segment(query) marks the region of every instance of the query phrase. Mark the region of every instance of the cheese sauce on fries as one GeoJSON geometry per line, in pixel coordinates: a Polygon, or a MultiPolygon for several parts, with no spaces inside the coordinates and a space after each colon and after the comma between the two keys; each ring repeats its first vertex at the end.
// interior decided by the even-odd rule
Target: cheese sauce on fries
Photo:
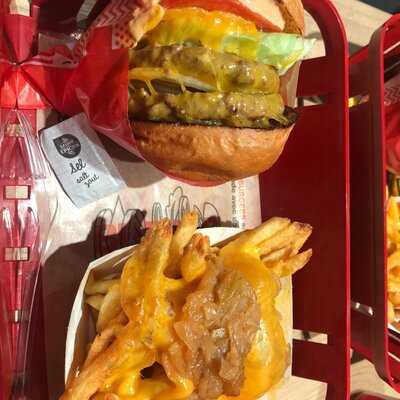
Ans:
{"type": "Polygon", "coordinates": [[[231,240],[212,247],[207,237],[196,232],[198,222],[196,213],[185,214],[174,235],[170,221],[164,220],[150,228],[140,244],[134,248],[119,277],[112,276],[98,281],[91,275],[85,288],[86,300],[96,322],[97,335],[90,347],[85,361],[76,374],[69,381],[61,400],[175,400],[182,399],[195,400],[256,399],[277,387],[281,381],[290,362],[290,347],[286,340],[281,316],[277,309],[277,297],[281,292],[280,279],[291,275],[306,265],[312,254],[311,250],[299,253],[312,231],[312,227],[282,218],[273,218],[254,230],[243,232],[231,240]]]}

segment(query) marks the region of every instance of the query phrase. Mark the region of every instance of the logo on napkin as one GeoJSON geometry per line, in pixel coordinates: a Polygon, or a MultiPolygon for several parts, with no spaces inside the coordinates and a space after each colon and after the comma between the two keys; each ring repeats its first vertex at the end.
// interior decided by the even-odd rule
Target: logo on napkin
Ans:
{"type": "Polygon", "coordinates": [[[80,208],[99,200],[122,189],[126,186],[113,162],[103,146],[97,134],[91,127],[85,115],[80,114],[48,129],[43,130],[41,134],[41,142],[43,150],[60,184],[73,203],[80,208]]]}

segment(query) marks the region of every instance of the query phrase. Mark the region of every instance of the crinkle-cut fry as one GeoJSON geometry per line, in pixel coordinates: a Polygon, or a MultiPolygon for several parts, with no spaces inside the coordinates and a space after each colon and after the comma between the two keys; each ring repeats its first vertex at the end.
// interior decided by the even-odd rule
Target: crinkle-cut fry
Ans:
{"type": "Polygon", "coordinates": [[[113,285],[105,296],[100,309],[96,326],[97,332],[102,332],[114,318],[118,316],[122,312],[121,301],[121,296],[120,283],[113,285]]]}
{"type": "Polygon", "coordinates": [[[387,263],[387,267],[389,271],[396,267],[400,267],[400,250],[398,250],[390,256],[389,257],[387,263]]]}
{"type": "Polygon", "coordinates": [[[309,250],[291,257],[287,259],[283,259],[273,264],[265,264],[270,267],[275,274],[280,277],[284,277],[292,275],[304,267],[309,261],[312,256],[312,249],[309,250]]]}
{"type": "Polygon", "coordinates": [[[88,295],[104,294],[105,295],[108,291],[114,284],[119,283],[119,279],[101,280],[96,280],[94,279],[92,274],[90,274],[87,282],[85,288],[85,294],[88,295]]]}
{"type": "Polygon", "coordinates": [[[266,255],[270,253],[279,249],[284,248],[290,245],[292,249],[292,255],[297,247],[310,236],[312,232],[312,228],[310,225],[296,222],[294,222],[283,229],[279,230],[275,235],[271,237],[259,244],[260,254],[262,255],[266,255]]]}
{"type": "Polygon", "coordinates": [[[211,253],[210,243],[209,238],[204,236],[200,234],[195,234],[185,248],[180,262],[180,266],[181,272],[183,279],[187,282],[191,282],[197,279],[203,275],[206,270],[207,266],[207,258],[211,253]]]}
{"type": "Polygon", "coordinates": [[[197,229],[198,225],[198,214],[194,212],[184,214],[172,238],[169,252],[169,256],[168,265],[165,271],[166,276],[176,278],[179,274],[179,263],[180,259],[183,255],[184,249],[191,239],[197,229]]]}
{"type": "Polygon", "coordinates": [[[98,311],[100,310],[105,297],[104,295],[93,295],[86,298],[85,302],[89,305],[94,309],[98,311]]]}
{"type": "MultiPolygon", "coordinates": [[[[135,365],[145,368],[153,364],[155,360],[155,356],[153,352],[143,346],[139,341],[134,339],[137,337],[137,331],[133,325],[129,324],[121,329],[118,333],[115,340],[103,351],[98,354],[89,365],[83,368],[78,376],[73,379],[66,389],[60,400],[90,400],[98,391],[109,377],[122,366],[128,362],[133,358],[135,361],[135,365]]],[[[132,369],[136,368],[133,364],[132,369]]]]}

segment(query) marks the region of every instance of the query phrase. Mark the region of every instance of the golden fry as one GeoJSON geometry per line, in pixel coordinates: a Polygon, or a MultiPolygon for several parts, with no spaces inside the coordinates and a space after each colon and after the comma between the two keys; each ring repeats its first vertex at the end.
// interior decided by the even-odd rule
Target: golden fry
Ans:
{"type": "Polygon", "coordinates": [[[164,274],[169,258],[169,251],[172,239],[172,228],[170,222],[166,220],[160,222],[148,231],[144,239],[127,263],[124,269],[121,280],[121,304],[129,319],[141,325],[140,337],[150,348],[163,342],[164,346],[172,340],[172,321],[173,317],[167,297],[170,290],[175,290],[180,287],[180,282],[167,278],[164,274]]]}
{"type": "Polygon", "coordinates": [[[304,267],[308,263],[312,256],[312,251],[310,248],[309,250],[291,257],[285,260],[281,260],[277,263],[272,265],[270,267],[276,275],[280,277],[284,277],[292,275],[304,267]]]}
{"type": "Polygon", "coordinates": [[[193,212],[184,215],[173,236],[169,251],[169,256],[168,265],[166,269],[165,274],[170,277],[177,277],[179,274],[179,261],[183,253],[184,249],[191,239],[197,229],[198,225],[198,217],[197,213],[193,212]]]}
{"type": "Polygon", "coordinates": [[[115,284],[110,288],[108,292],[104,298],[104,300],[100,309],[96,327],[98,332],[102,332],[114,318],[118,316],[122,312],[121,301],[121,297],[120,284],[115,284]]]}
{"type": "Polygon", "coordinates": [[[85,287],[85,294],[88,295],[92,295],[101,294],[105,295],[108,291],[114,284],[119,283],[119,279],[105,280],[94,280],[92,273],[91,275],[90,273],[87,283],[85,287]]]}
{"type": "Polygon", "coordinates": [[[293,243],[291,256],[292,255],[293,256],[299,253],[300,250],[311,235],[312,233],[312,228],[310,225],[302,224],[298,224],[301,226],[300,228],[297,236],[293,243]]]}
{"type": "Polygon", "coordinates": [[[391,279],[389,277],[388,281],[387,286],[388,284],[388,292],[391,293],[400,292],[400,282],[396,281],[397,280],[391,279]]]}
{"type": "MultiPolygon", "coordinates": [[[[391,324],[393,321],[400,316],[397,308],[400,308],[400,231],[400,217],[399,206],[396,199],[393,197],[388,198],[387,211],[387,235],[388,241],[387,245],[388,257],[387,261],[388,281],[387,285],[388,289],[388,295],[389,299],[388,304],[388,319],[391,324]]],[[[395,324],[395,328],[399,328],[398,324],[395,324]]]]}
{"type": "Polygon", "coordinates": [[[400,220],[400,212],[398,204],[395,198],[394,197],[390,197],[388,201],[387,210],[387,214],[389,219],[394,222],[394,223],[399,224],[400,220]]]}
{"type": "Polygon", "coordinates": [[[292,252],[292,248],[288,247],[287,247],[274,251],[263,257],[262,256],[262,261],[263,261],[265,265],[272,267],[275,263],[279,263],[278,262],[288,258],[291,254],[292,252]]]}
{"type": "Polygon", "coordinates": [[[207,266],[206,258],[211,252],[209,238],[199,234],[195,234],[189,243],[185,248],[183,255],[181,259],[180,266],[183,279],[187,282],[191,282],[197,279],[203,275],[206,270],[207,266]]]}
{"type": "Polygon", "coordinates": [[[86,303],[88,304],[94,309],[98,311],[99,311],[101,307],[104,300],[105,295],[93,295],[86,298],[86,303]]]}
{"type": "Polygon", "coordinates": [[[278,232],[273,236],[262,242],[259,246],[261,255],[266,255],[272,252],[285,247],[291,246],[293,255],[297,253],[300,245],[300,249],[304,243],[311,234],[312,232],[312,226],[295,222],[288,226],[278,232]]]}
{"type": "Polygon", "coordinates": [[[264,223],[258,227],[251,231],[246,232],[242,237],[245,237],[248,245],[260,246],[262,249],[261,243],[274,236],[286,228],[290,226],[290,219],[284,218],[274,217],[264,223]]]}
{"type": "Polygon", "coordinates": [[[388,257],[387,266],[387,267],[389,271],[396,267],[400,267],[400,250],[398,250],[390,256],[388,257]]]}
{"type": "MultiPolygon", "coordinates": [[[[106,348],[91,359],[91,363],[85,366],[77,377],[67,387],[60,400],[89,400],[101,387],[107,383],[107,379],[113,376],[113,372],[117,372],[121,366],[129,365],[130,369],[133,371],[137,370],[137,366],[144,368],[153,364],[155,360],[155,354],[144,346],[139,340],[135,340],[138,334],[133,324],[129,325],[121,329],[116,336],[115,340],[110,344],[106,342],[106,348]]],[[[99,347],[104,344],[99,342],[99,347]]]]}
{"type": "Polygon", "coordinates": [[[389,299],[396,309],[400,307],[400,292],[389,292],[389,299]]]}
{"type": "Polygon", "coordinates": [[[115,325],[106,329],[102,332],[98,334],[93,342],[90,347],[87,357],[83,366],[83,370],[84,369],[91,364],[93,360],[111,344],[112,340],[116,337],[116,333],[119,327],[115,325]]]}

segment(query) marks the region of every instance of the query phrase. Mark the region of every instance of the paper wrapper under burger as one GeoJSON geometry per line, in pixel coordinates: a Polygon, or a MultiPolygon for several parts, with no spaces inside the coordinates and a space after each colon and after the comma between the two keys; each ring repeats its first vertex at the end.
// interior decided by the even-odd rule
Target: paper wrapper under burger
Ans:
{"type": "MultiPolygon", "coordinates": [[[[128,78],[129,62],[128,49],[134,46],[134,41],[129,30],[129,23],[138,11],[137,3],[133,0],[111,0],[107,6],[85,32],[72,50],[65,46],[61,46],[46,54],[36,57],[33,63],[24,69],[37,89],[41,91],[57,110],[67,115],[74,115],[83,111],[87,116],[93,128],[105,135],[129,151],[142,158],[146,159],[139,151],[128,119],[128,78]],[[47,82],[50,75],[54,87],[51,91],[47,82]]],[[[286,104],[292,107],[296,105],[296,96],[298,80],[299,62],[281,79],[281,92],[286,104]]],[[[203,181],[191,182],[185,182],[202,186],[209,186],[210,182],[203,181]]]]}
{"type": "MultiPolygon", "coordinates": [[[[65,361],[65,380],[76,371],[77,367],[83,363],[89,343],[93,340],[95,333],[94,321],[90,317],[89,307],[85,302],[85,296],[84,291],[89,275],[95,273],[96,277],[105,276],[121,271],[124,264],[131,254],[132,246],[114,252],[95,261],[90,264],[82,280],[74,302],[67,333],[65,361]]],[[[282,317],[281,323],[283,327],[287,344],[292,350],[292,286],[291,277],[282,279],[281,280],[282,289],[276,300],[276,306],[282,317]]],[[[211,228],[207,229],[201,229],[197,232],[209,236],[211,244],[214,244],[232,237],[242,231],[240,229],[232,228],[211,228]]],[[[283,379],[278,388],[273,390],[274,394],[279,398],[279,393],[285,383],[291,375],[291,357],[290,362],[283,379]]],[[[261,398],[263,400],[272,400],[271,396],[266,395],[261,398]]]]}

